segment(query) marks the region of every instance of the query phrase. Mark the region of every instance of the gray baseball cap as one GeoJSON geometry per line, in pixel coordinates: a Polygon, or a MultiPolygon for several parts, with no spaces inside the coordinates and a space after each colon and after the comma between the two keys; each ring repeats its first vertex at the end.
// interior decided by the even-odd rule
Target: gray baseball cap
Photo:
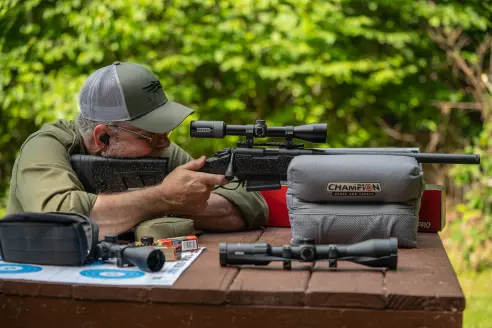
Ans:
{"type": "Polygon", "coordinates": [[[90,75],[84,84],[80,92],[79,99],[80,115],[85,118],[96,121],[109,121],[114,122],[125,121],[141,129],[156,133],[163,133],[171,131],[184,121],[189,115],[193,114],[194,110],[168,99],[159,80],[150,70],[139,64],[127,62],[115,62],[112,64],[98,69],[90,75]]]}

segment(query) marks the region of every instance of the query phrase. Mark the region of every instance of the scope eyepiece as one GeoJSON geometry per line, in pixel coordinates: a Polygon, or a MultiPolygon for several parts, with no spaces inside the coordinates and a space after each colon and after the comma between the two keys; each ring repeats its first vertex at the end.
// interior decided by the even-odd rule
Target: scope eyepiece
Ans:
{"type": "Polygon", "coordinates": [[[156,272],[161,270],[165,263],[165,255],[160,249],[156,249],[152,247],[146,246],[139,246],[135,247],[126,247],[122,252],[122,256],[123,260],[130,263],[135,266],[144,271],[156,272]]]}
{"type": "Polygon", "coordinates": [[[226,134],[226,124],[222,121],[197,121],[193,120],[190,124],[190,136],[198,138],[223,138],[226,134]]]}
{"type": "Polygon", "coordinates": [[[241,125],[229,125],[222,121],[207,121],[193,120],[190,124],[190,136],[197,138],[223,138],[228,135],[231,136],[245,136],[251,138],[281,137],[290,139],[294,138],[315,143],[326,143],[327,124],[323,123],[309,124],[297,126],[267,126],[264,120],[257,120],[255,124],[241,125]]]}
{"type": "Polygon", "coordinates": [[[118,267],[122,267],[128,265],[135,266],[144,271],[156,272],[162,269],[166,261],[164,253],[161,250],[148,245],[142,246],[131,246],[124,244],[119,244],[118,239],[116,235],[106,235],[104,241],[99,242],[96,246],[95,251],[96,257],[105,260],[112,258],[116,258],[118,267]]]}

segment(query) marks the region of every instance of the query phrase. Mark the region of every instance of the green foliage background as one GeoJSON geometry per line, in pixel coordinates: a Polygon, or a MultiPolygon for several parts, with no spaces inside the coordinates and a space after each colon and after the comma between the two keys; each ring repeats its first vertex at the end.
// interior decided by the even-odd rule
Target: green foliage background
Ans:
{"type": "MultiPolygon", "coordinates": [[[[492,5],[486,1],[413,1],[385,0],[376,1],[246,0],[229,1],[77,0],[66,1],[40,0],[0,0],[0,192],[5,200],[11,169],[18,148],[25,138],[43,123],[58,118],[72,118],[77,111],[77,94],[87,76],[96,69],[117,60],[138,62],[148,66],[159,76],[169,98],[195,108],[197,112],[191,119],[223,120],[230,124],[246,124],[265,118],[268,124],[277,125],[327,122],[329,129],[328,144],[315,146],[344,147],[411,146],[438,152],[473,152],[482,154],[482,165],[429,168],[446,178],[445,182],[465,192],[464,196],[453,206],[457,214],[442,234],[457,271],[489,272],[492,254],[492,216],[491,211],[492,185],[490,96],[492,89],[483,91],[480,100],[471,92],[465,76],[453,67],[450,57],[431,37],[432,33],[461,29],[471,42],[462,48],[451,51],[463,57],[469,64],[490,69],[488,62],[479,63],[475,51],[491,29],[492,5]],[[461,102],[481,102],[482,111],[452,108],[445,114],[434,101],[461,102]]],[[[223,140],[190,139],[188,121],[173,134],[174,140],[195,156],[212,154],[222,147],[233,145],[238,140],[231,136],[223,140]]],[[[464,316],[470,326],[479,327],[472,319],[464,316]]]]}

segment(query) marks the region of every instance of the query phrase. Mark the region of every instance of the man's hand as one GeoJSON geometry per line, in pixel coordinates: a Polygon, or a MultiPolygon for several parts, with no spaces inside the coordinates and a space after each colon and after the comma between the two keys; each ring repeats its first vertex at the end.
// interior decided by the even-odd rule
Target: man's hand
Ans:
{"type": "Polygon", "coordinates": [[[204,165],[206,158],[207,157],[203,156],[199,158],[179,166],[168,175],[157,188],[162,193],[163,201],[169,204],[172,213],[187,215],[187,214],[194,215],[204,211],[207,206],[210,196],[214,186],[219,185],[227,184],[228,182],[223,175],[195,172],[204,165]]]}
{"type": "Polygon", "coordinates": [[[100,238],[109,233],[118,234],[128,230],[144,220],[170,214],[185,215],[199,215],[207,208],[209,199],[214,186],[229,183],[222,175],[217,175],[200,172],[194,172],[205,164],[205,156],[179,166],[174,170],[158,185],[135,191],[105,195],[99,193],[90,215],[100,227],[100,238]]]}

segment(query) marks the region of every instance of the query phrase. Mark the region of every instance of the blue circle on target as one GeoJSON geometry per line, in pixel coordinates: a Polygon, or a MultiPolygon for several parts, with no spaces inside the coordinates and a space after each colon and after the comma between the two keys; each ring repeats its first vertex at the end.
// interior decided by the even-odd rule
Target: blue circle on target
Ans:
{"type": "Polygon", "coordinates": [[[90,269],[88,270],[84,270],[80,272],[81,275],[87,277],[91,278],[104,279],[128,279],[137,278],[145,275],[143,272],[130,270],[106,269],[90,269]]]}
{"type": "Polygon", "coordinates": [[[29,273],[33,273],[42,271],[42,267],[30,265],[20,264],[0,264],[0,274],[12,274],[29,273]]]}

